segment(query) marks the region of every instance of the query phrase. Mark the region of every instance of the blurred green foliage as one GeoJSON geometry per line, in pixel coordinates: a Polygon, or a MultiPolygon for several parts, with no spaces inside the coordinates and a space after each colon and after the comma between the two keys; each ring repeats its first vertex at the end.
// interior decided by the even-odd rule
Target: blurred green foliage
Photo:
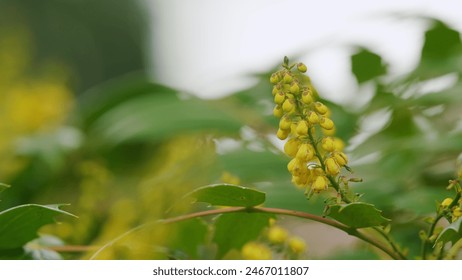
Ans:
{"type": "MultiPolygon", "coordinates": [[[[0,5],[0,92],[0,134],[0,181],[13,186],[2,193],[0,211],[23,203],[71,203],[65,210],[77,215],[79,220],[60,215],[58,224],[42,228],[42,233],[54,236],[62,246],[61,258],[140,259],[159,258],[196,259],[236,257],[231,251],[256,238],[269,223],[269,215],[249,215],[248,220],[226,214],[215,220],[193,220],[172,225],[158,225],[151,222],[202,208],[196,205],[174,203],[195,188],[212,183],[234,183],[257,188],[266,193],[265,205],[322,214],[324,203],[322,195],[307,201],[301,191],[292,186],[286,168],[288,160],[275,145],[274,136],[278,121],[272,115],[271,87],[268,81],[271,71],[258,75],[259,81],[255,86],[217,100],[202,100],[155,83],[147,79],[144,43],[148,40],[144,12],[137,1],[2,1],[0,5]],[[147,225],[123,236],[141,224],[147,225]],[[109,244],[105,249],[95,254],[96,250],[109,244]],[[216,231],[209,229],[216,222],[216,231]]],[[[345,141],[355,175],[365,180],[353,186],[354,191],[365,194],[364,200],[382,210],[384,216],[391,219],[394,239],[409,249],[410,256],[417,256],[420,244],[417,231],[424,226],[422,218],[434,212],[435,205],[447,196],[446,184],[454,175],[454,161],[462,149],[461,92],[462,46],[459,32],[439,20],[425,19],[428,25],[419,63],[413,71],[398,77],[389,74],[386,60],[369,48],[359,47],[351,55],[352,72],[360,87],[371,88],[372,99],[359,108],[327,101],[337,128],[337,136],[345,141]],[[383,125],[370,130],[368,121],[379,119],[383,125]],[[430,86],[445,81],[440,88],[430,86]]],[[[364,245],[359,243],[357,253],[334,252],[324,258],[380,258],[373,252],[364,253],[364,245]]],[[[308,232],[305,237],[308,243],[321,240],[308,232]]],[[[6,258],[21,258],[17,251],[6,258]]]]}

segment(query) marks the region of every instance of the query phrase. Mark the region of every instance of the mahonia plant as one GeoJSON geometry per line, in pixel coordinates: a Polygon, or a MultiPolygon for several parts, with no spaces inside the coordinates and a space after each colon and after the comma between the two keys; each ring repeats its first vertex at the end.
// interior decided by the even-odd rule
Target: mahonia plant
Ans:
{"type": "Polygon", "coordinates": [[[359,179],[351,179],[347,180],[340,174],[343,169],[350,170],[348,166],[348,157],[343,151],[344,144],[341,139],[334,137],[335,131],[335,124],[330,117],[331,113],[329,109],[325,104],[318,100],[316,92],[308,77],[304,74],[307,70],[306,64],[301,63],[289,65],[289,59],[284,57],[283,69],[271,74],[270,81],[273,85],[272,95],[273,94],[275,106],[273,110],[274,116],[280,119],[277,137],[281,140],[287,140],[284,146],[284,152],[293,159],[287,165],[288,170],[292,175],[292,181],[295,186],[306,190],[305,194],[309,197],[314,193],[319,193],[331,187],[337,191],[345,202],[349,201],[346,195],[348,181],[355,181],[359,179]],[[339,182],[343,182],[344,188],[340,188],[339,182]]]}
{"type": "Polygon", "coordinates": [[[460,230],[462,229],[460,226],[462,214],[462,189],[461,185],[462,175],[462,167],[459,166],[456,179],[450,180],[447,189],[455,192],[454,197],[447,197],[440,203],[437,206],[435,217],[430,217],[425,220],[430,224],[429,231],[421,230],[419,234],[422,241],[422,259],[455,259],[462,248],[462,238],[460,238],[460,230]],[[441,225],[440,221],[445,219],[450,225],[445,228],[441,225]],[[447,245],[452,242],[452,246],[447,246],[447,245]]]}
{"type": "MultiPolygon", "coordinates": [[[[207,203],[216,208],[172,218],[162,219],[159,223],[166,224],[213,215],[221,215],[211,221],[215,227],[212,240],[218,249],[217,257],[224,257],[230,251],[244,259],[299,259],[304,257],[307,251],[304,239],[292,235],[272,219],[281,215],[291,216],[314,221],[336,228],[367,243],[392,259],[409,259],[412,253],[394,241],[391,233],[392,221],[382,216],[382,212],[372,204],[359,201],[360,195],[349,191],[349,182],[361,182],[361,179],[350,176],[351,170],[348,165],[348,158],[343,149],[344,145],[343,141],[335,137],[335,126],[328,106],[320,100],[316,91],[306,73],[308,68],[302,63],[289,64],[289,60],[285,56],[282,68],[271,75],[270,81],[273,85],[272,93],[275,105],[273,113],[279,120],[277,137],[284,142],[284,152],[291,158],[287,166],[295,186],[305,190],[305,194],[309,199],[312,195],[330,191],[335,194],[326,199],[324,212],[322,216],[306,212],[280,208],[271,208],[263,206],[266,193],[239,185],[239,178],[227,172],[223,173],[221,180],[226,183],[203,186],[186,195],[187,198],[193,198],[195,202],[207,203]],[[255,225],[254,229],[230,244],[230,238],[225,235],[237,227],[236,222],[242,220],[244,226],[255,225]]],[[[414,255],[419,259],[452,259],[459,258],[462,251],[462,156],[460,156],[456,179],[450,181],[448,189],[455,193],[437,204],[435,213],[429,217],[423,217],[428,224],[426,229],[420,231],[421,245],[420,256],[414,255]]],[[[108,245],[99,250],[95,255],[99,254],[108,245]]],[[[416,230],[415,237],[420,236],[416,230]]]]}

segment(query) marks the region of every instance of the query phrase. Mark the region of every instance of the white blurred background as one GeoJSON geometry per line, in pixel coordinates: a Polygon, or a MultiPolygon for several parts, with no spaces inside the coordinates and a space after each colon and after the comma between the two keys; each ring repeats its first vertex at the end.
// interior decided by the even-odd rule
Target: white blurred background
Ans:
{"type": "Polygon", "coordinates": [[[389,65],[390,72],[395,76],[413,69],[419,56],[425,22],[408,16],[419,15],[435,17],[443,20],[456,29],[462,29],[461,2],[444,0],[423,1],[419,0],[397,0],[377,1],[355,0],[344,1],[336,0],[319,1],[309,0],[169,0],[147,0],[152,14],[153,39],[154,75],[157,81],[195,94],[201,97],[216,98],[250,86],[257,81],[251,75],[266,71],[281,63],[284,55],[304,62],[308,65],[309,73],[318,89],[324,97],[340,103],[346,103],[358,89],[350,70],[350,56],[355,45],[363,45],[380,54],[389,65]]]}

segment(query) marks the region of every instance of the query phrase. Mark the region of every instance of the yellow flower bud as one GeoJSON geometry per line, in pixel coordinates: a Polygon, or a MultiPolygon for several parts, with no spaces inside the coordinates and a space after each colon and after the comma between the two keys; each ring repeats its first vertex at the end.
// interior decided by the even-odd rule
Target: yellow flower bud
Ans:
{"type": "Polygon", "coordinates": [[[292,134],[297,135],[298,135],[296,131],[297,123],[292,122],[290,131],[291,131],[292,134]]]}
{"type": "Polygon", "coordinates": [[[336,134],[336,130],[335,125],[333,128],[329,130],[322,128],[322,134],[326,136],[334,136],[336,134]]]}
{"type": "Polygon", "coordinates": [[[274,98],[274,102],[277,104],[283,104],[283,103],[285,99],[285,94],[281,91],[279,91],[279,92],[275,94],[274,98]]]}
{"type": "Polygon", "coordinates": [[[310,172],[309,171],[307,167],[306,162],[300,160],[296,158],[294,158],[289,162],[288,167],[289,172],[294,176],[301,176],[306,175],[310,172]]]}
{"type": "Polygon", "coordinates": [[[459,207],[455,207],[453,210],[452,215],[453,213],[453,216],[457,218],[462,216],[462,209],[459,207]]]}
{"type": "Polygon", "coordinates": [[[289,89],[290,92],[296,95],[299,94],[300,90],[298,85],[297,83],[293,83],[291,87],[289,89]]]}
{"type": "Polygon", "coordinates": [[[300,145],[298,150],[296,154],[296,158],[302,161],[306,162],[311,160],[314,156],[314,148],[309,144],[305,143],[300,145]]]}
{"type": "Polygon", "coordinates": [[[446,200],[445,198],[441,204],[441,207],[446,208],[453,202],[453,199],[451,198],[446,198],[446,200]]]}
{"type": "Polygon", "coordinates": [[[330,130],[334,128],[334,124],[332,120],[326,117],[321,117],[319,121],[320,126],[325,129],[328,130],[330,130]]]}
{"type": "Polygon", "coordinates": [[[300,135],[307,135],[308,133],[308,125],[306,121],[302,120],[298,122],[296,129],[297,134],[300,135]]]}
{"type": "Polygon", "coordinates": [[[327,158],[324,163],[326,168],[326,173],[330,175],[336,175],[340,172],[340,168],[339,166],[333,158],[327,158]]]}
{"type": "Polygon", "coordinates": [[[312,175],[316,177],[314,178],[315,180],[317,176],[322,176],[324,175],[324,171],[320,168],[313,168],[315,169],[310,169],[311,176],[312,175]]]}
{"type": "Polygon", "coordinates": [[[300,188],[303,188],[308,184],[309,178],[308,174],[303,174],[299,176],[292,176],[292,183],[296,186],[300,188]]]}
{"type": "Polygon", "coordinates": [[[277,226],[273,226],[269,228],[267,235],[269,241],[275,244],[280,244],[284,243],[287,239],[288,237],[288,233],[284,228],[277,226]]]}
{"type": "Polygon", "coordinates": [[[288,117],[285,117],[287,116],[281,118],[279,124],[279,128],[282,130],[290,130],[290,129],[292,122],[289,117],[288,119],[288,117]]]}
{"type": "Polygon", "coordinates": [[[298,163],[298,159],[295,158],[290,161],[289,162],[287,166],[288,171],[291,173],[292,173],[295,167],[298,163]]]}
{"type": "Polygon", "coordinates": [[[327,113],[328,112],[328,108],[323,103],[319,102],[315,102],[314,105],[315,110],[320,114],[323,115],[327,113]]]}
{"type": "Polygon", "coordinates": [[[284,83],[289,84],[293,81],[293,77],[288,73],[285,74],[283,79],[284,83]]]}
{"type": "Polygon", "coordinates": [[[273,110],[273,114],[275,117],[280,118],[282,117],[284,112],[283,111],[282,106],[278,105],[276,105],[273,110]]]}
{"type": "Polygon", "coordinates": [[[298,63],[297,66],[298,71],[302,73],[304,73],[308,70],[307,69],[306,65],[302,63],[298,63]]]}
{"type": "Polygon", "coordinates": [[[300,254],[304,252],[306,249],[306,245],[304,240],[298,237],[291,237],[288,241],[288,245],[291,251],[296,254],[300,254]]]}
{"type": "Polygon", "coordinates": [[[348,157],[342,152],[335,152],[334,154],[333,152],[333,157],[336,162],[339,166],[344,166],[348,164],[348,157]]]}
{"type": "Polygon", "coordinates": [[[311,104],[313,101],[313,97],[310,90],[304,90],[302,93],[302,102],[305,104],[311,104]]]}
{"type": "Polygon", "coordinates": [[[243,259],[250,260],[269,260],[272,258],[272,254],[270,249],[266,246],[263,244],[251,241],[251,242],[246,243],[242,248],[241,252],[243,259]]]}
{"type": "Polygon", "coordinates": [[[312,185],[312,190],[317,193],[321,192],[322,191],[327,189],[328,187],[328,182],[326,177],[324,176],[317,176],[315,180],[312,185]]]}
{"type": "Polygon", "coordinates": [[[335,144],[335,142],[333,138],[331,137],[324,137],[321,142],[321,146],[324,150],[328,152],[332,152],[336,149],[335,144]]]}
{"type": "Polygon", "coordinates": [[[286,130],[278,129],[277,134],[276,134],[279,139],[281,140],[285,140],[287,138],[289,134],[289,130],[286,130]]]}
{"type": "Polygon", "coordinates": [[[277,84],[280,80],[280,78],[278,74],[277,73],[273,73],[270,78],[270,82],[273,84],[277,84]]]}
{"type": "Polygon", "coordinates": [[[294,99],[286,99],[283,104],[282,107],[284,112],[290,112],[294,110],[295,108],[295,103],[294,99]]]}
{"type": "Polygon", "coordinates": [[[287,141],[284,146],[284,151],[288,156],[293,157],[296,155],[300,144],[300,141],[296,138],[292,138],[287,141]]]}
{"type": "Polygon", "coordinates": [[[276,85],[274,86],[273,87],[272,92],[273,98],[279,91],[280,93],[281,89],[280,85],[276,85]]]}
{"type": "Polygon", "coordinates": [[[308,114],[307,118],[310,124],[315,124],[319,122],[319,118],[316,112],[312,111],[311,110],[308,114]]]}

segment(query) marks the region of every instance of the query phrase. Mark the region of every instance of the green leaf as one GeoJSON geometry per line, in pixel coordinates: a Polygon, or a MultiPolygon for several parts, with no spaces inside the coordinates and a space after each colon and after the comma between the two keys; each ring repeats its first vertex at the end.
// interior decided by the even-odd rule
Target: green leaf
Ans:
{"type": "Polygon", "coordinates": [[[286,166],[287,166],[288,161],[287,157],[270,151],[267,149],[263,151],[254,151],[244,148],[240,148],[218,156],[218,161],[223,167],[223,169],[237,176],[243,182],[249,183],[280,180],[281,178],[285,179],[289,178],[286,166]]]}
{"type": "Polygon", "coordinates": [[[228,184],[214,184],[198,188],[188,195],[195,198],[197,202],[204,202],[208,203],[212,205],[229,206],[236,206],[249,207],[256,206],[262,204],[265,200],[265,193],[252,189],[236,185],[228,184]]]}
{"type": "Polygon", "coordinates": [[[441,232],[436,240],[435,244],[441,242],[445,243],[450,242],[454,245],[458,240],[462,238],[462,219],[458,219],[458,220],[448,226],[441,232]]]}
{"type": "Polygon", "coordinates": [[[95,142],[106,147],[126,143],[142,141],[160,141],[173,136],[198,131],[230,133],[237,133],[243,124],[238,119],[210,102],[189,96],[181,99],[175,94],[153,92],[126,101],[111,108],[98,117],[90,127],[90,135],[95,137],[95,142]]]}
{"type": "Polygon", "coordinates": [[[215,222],[215,232],[213,240],[218,246],[217,259],[221,258],[231,249],[239,249],[246,243],[257,238],[263,229],[269,225],[269,219],[273,217],[273,215],[264,213],[231,213],[220,215],[215,222]]]}
{"type": "Polygon", "coordinates": [[[11,186],[1,183],[0,184],[0,193],[6,189],[10,187],[11,186]]]}
{"type": "Polygon", "coordinates": [[[37,237],[37,230],[44,225],[49,224],[54,222],[54,217],[59,214],[63,214],[73,216],[73,215],[58,208],[63,205],[47,205],[27,204],[10,208],[0,213],[0,250],[11,249],[22,247],[23,245],[37,237]]]}
{"type": "Polygon", "coordinates": [[[363,228],[368,227],[379,226],[390,222],[390,219],[385,218],[381,215],[381,211],[375,208],[374,205],[360,202],[343,205],[337,205],[331,206],[328,215],[338,221],[344,224],[354,228],[363,228]]]}
{"type": "Polygon", "coordinates": [[[434,19],[430,19],[431,26],[425,33],[424,43],[422,49],[420,62],[412,76],[419,78],[421,80],[429,79],[453,72],[460,72],[460,66],[462,62],[462,45],[460,37],[460,33],[456,30],[451,28],[443,22],[434,19]]]}
{"type": "Polygon", "coordinates": [[[176,91],[170,88],[150,82],[148,78],[143,75],[129,75],[115,79],[97,86],[79,96],[78,101],[78,112],[84,122],[85,127],[92,124],[96,120],[104,113],[123,103],[145,95],[158,94],[176,94],[176,91]]]}
{"type": "Polygon", "coordinates": [[[208,230],[207,224],[201,219],[190,219],[192,220],[183,221],[176,224],[175,236],[173,237],[169,247],[173,250],[177,251],[181,251],[182,254],[176,254],[179,255],[183,255],[185,259],[201,259],[200,248],[201,250],[201,245],[205,244],[206,242],[208,230]]]}
{"type": "Polygon", "coordinates": [[[363,48],[358,51],[358,52],[351,56],[352,71],[356,78],[358,83],[362,83],[387,73],[386,67],[383,63],[382,58],[378,55],[368,50],[363,48]]]}
{"type": "Polygon", "coordinates": [[[459,53],[462,49],[462,45],[460,36],[459,32],[449,27],[444,23],[435,19],[433,26],[425,32],[425,39],[424,44],[422,50],[422,59],[444,59],[451,55],[455,53],[459,53]]]}

